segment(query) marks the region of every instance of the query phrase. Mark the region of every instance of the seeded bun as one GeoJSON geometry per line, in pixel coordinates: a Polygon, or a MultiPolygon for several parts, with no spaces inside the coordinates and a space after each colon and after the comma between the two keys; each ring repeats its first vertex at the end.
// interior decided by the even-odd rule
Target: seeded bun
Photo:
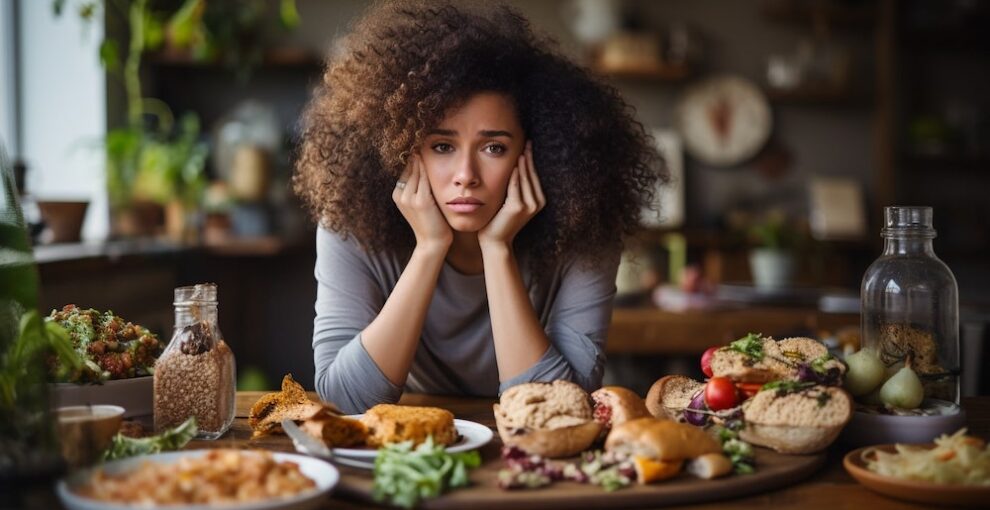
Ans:
{"type": "Polygon", "coordinates": [[[526,383],[515,386],[503,393],[498,403],[493,406],[497,429],[504,444],[521,448],[526,452],[552,458],[573,456],[589,448],[595,440],[602,426],[592,418],[592,409],[589,396],[581,387],[571,382],[559,380],[551,383],[526,383]]]}
{"type": "Polygon", "coordinates": [[[661,378],[653,384],[648,393],[645,403],[648,410],[655,418],[663,418],[682,422],[683,411],[690,403],[695,394],[704,387],[704,383],[679,375],[670,375],[661,378]]]}
{"type": "Polygon", "coordinates": [[[781,394],[776,390],[762,390],[743,404],[745,428],[740,431],[740,437],[750,443],[771,448],[781,453],[794,454],[814,453],[823,450],[833,442],[851,418],[853,410],[852,400],[846,392],[840,388],[818,385],[793,393],[781,394]]]}

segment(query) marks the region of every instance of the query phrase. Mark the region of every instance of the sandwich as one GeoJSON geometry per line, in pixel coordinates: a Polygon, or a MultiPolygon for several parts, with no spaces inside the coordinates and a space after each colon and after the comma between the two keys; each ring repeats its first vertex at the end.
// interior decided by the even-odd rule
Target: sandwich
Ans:
{"type": "Polygon", "coordinates": [[[714,478],[728,474],[732,469],[731,462],[723,455],[720,443],[700,428],[668,420],[647,417],[631,420],[614,427],[609,434],[605,444],[605,449],[618,455],[627,456],[632,460],[637,474],[637,481],[643,485],[676,476],[686,464],[690,473],[706,478],[714,478]]]}
{"type": "Polygon", "coordinates": [[[386,404],[378,404],[367,411],[359,420],[367,429],[368,434],[367,441],[368,446],[377,447],[387,444],[409,441],[418,444],[426,441],[427,437],[432,436],[434,443],[447,446],[455,443],[460,439],[454,424],[454,415],[448,410],[432,407],[421,407],[386,404]]]}
{"type": "Polygon", "coordinates": [[[652,385],[646,397],[645,404],[651,415],[657,418],[663,418],[681,422],[684,421],[683,412],[690,404],[692,399],[704,389],[705,384],[701,382],[682,375],[669,375],[661,378],[652,385]]]}
{"type": "Polygon", "coordinates": [[[599,435],[601,424],[593,418],[589,395],[579,386],[568,381],[558,380],[551,383],[541,382],[520,384],[505,391],[493,408],[498,432],[505,446],[514,446],[528,453],[553,458],[573,456],[589,448],[599,435]]]}
{"type": "Polygon", "coordinates": [[[369,434],[367,427],[360,421],[328,413],[320,413],[304,421],[300,426],[302,430],[332,448],[337,447],[348,447],[366,445],[369,434]]]}
{"type": "Polygon", "coordinates": [[[830,355],[825,345],[814,339],[802,337],[788,338],[780,341],[754,334],[750,334],[714,351],[711,358],[711,372],[714,377],[727,377],[738,383],[760,384],[780,380],[804,380],[815,379],[815,382],[832,385],[840,385],[842,376],[846,369],[844,364],[830,355]]]}
{"type": "Polygon", "coordinates": [[[806,382],[781,381],[769,384],[742,405],[744,428],[739,432],[740,438],[753,444],[768,447],[782,453],[793,454],[803,454],[821,451],[833,442],[851,418],[853,410],[852,399],[843,389],[806,382]]]}
{"type": "Polygon", "coordinates": [[[593,417],[601,425],[600,440],[604,440],[612,427],[633,419],[652,416],[642,398],[631,390],[617,386],[607,386],[597,390],[591,394],[593,405],[593,417]]]}

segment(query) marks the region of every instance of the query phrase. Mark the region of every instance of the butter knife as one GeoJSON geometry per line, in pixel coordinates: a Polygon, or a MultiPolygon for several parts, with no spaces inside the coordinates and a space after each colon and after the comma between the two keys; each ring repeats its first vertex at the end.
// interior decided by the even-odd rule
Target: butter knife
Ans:
{"type": "Polygon", "coordinates": [[[281,422],[282,428],[291,439],[297,452],[330,461],[341,465],[365,469],[374,469],[374,463],[370,462],[345,458],[334,455],[331,449],[326,446],[323,442],[318,440],[305,432],[291,419],[286,419],[281,422]]]}

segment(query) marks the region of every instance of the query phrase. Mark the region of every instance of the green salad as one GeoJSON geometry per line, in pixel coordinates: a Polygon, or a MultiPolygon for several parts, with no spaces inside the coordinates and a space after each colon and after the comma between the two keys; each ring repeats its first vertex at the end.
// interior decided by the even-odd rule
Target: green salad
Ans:
{"type": "Polygon", "coordinates": [[[74,351],[80,361],[75,368],[67,370],[62,360],[52,357],[49,361],[49,379],[56,382],[85,383],[97,383],[110,380],[152,375],[155,362],[164,349],[164,344],[153,334],[143,327],[125,321],[111,311],[101,312],[94,309],[82,309],[70,304],[59,310],[53,310],[46,321],[57,323],[68,332],[74,351]]]}

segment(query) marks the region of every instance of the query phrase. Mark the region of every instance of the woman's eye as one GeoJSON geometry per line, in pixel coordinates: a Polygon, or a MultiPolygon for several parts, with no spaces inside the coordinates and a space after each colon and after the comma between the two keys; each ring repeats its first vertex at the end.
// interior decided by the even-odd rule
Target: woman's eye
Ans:
{"type": "Polygon", "coordinates": [[[432,146],[432,148],[435,152],[442,153],[447,153],[453,151],[453,145],[446,143],[437,143],[432,146]]]}
{"type": "Polygon", "coordinates": [[[506,152],[506,146],[499,144],[491,144],[487,146],[483,149],[492,154],[496,155],[500,155],[506,152]]]}

